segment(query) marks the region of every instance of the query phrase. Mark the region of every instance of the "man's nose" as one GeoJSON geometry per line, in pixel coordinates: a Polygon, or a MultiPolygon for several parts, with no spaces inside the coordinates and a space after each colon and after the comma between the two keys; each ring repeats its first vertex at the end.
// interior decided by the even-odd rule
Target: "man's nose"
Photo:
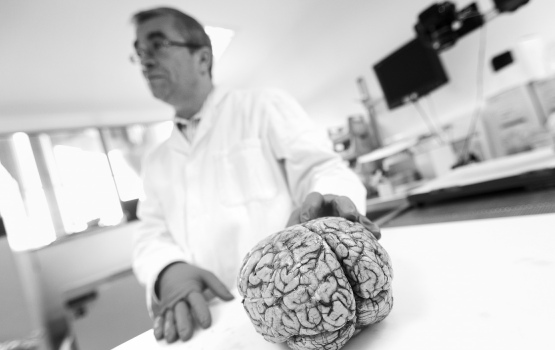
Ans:
{"type": "Polygon", "coordinates": [[[137,56],[136,58],[138,59],[140,65],[143,66],[149,66],[154,64],[155,62],[155,57],[154,53],[152,49],[147,47],[148,48],[136,48],[137,56]]]}
{"type": "Polygon", "coordinates": [[[145,72],[157,66],[157,61],[153,54],[150,51],[146,50],[141,53],[141,54],[139,58],[139,63],[143,71],[145,72]]]}
{"type": "Polygon", "coordinates": [[[147,70],[154,67],[156,64],[156,60],[151,56],[153,55],[144,55],[140,60],[140,65],[142,66],[143,70],[147,70]]]}

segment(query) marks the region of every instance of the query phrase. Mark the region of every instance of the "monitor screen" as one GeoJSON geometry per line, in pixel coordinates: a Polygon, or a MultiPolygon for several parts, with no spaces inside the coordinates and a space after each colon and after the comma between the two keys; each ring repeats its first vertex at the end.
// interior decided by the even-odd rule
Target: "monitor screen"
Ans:
{"type": "Polygon", "coordinates": [[[432,48],[426,45],[420,39],[416,38],[407,43],[373,66],[376,75],[383,91],[389,110],[398,107],[412,100],[427,94],[442,85],[448,82],[448,78],[442,64],[437,52],[432,48]]]}

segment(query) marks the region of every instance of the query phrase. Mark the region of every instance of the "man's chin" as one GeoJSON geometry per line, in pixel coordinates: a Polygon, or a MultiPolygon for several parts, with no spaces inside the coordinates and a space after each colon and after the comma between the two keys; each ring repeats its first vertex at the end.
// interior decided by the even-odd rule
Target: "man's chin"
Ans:
{"type": "Polygon", "coordinates": [[[167,98],[169,95],[168,91],[166,89],[162,89],[149,85],[152,95],[157,99],[167,102],[167,98]]]}

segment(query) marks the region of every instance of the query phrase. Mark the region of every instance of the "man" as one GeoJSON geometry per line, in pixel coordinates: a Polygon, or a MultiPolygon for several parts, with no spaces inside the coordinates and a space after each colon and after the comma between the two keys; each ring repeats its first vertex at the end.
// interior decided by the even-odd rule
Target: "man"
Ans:
{"type": "Polygon", "coordinates": [[[207,301],[210,294],[229,301],[241,261],[250,248],[267,235],[281,230],[287,226],[323,216],[340,216],[363,223],[378,237],[380,230],[364,216],[366,191],[359,180],[333,151],[327,135],[315,126],[298,104],[284,92],[273,90],[250,90],[224,91],[214,87],[211,77],[212,53],[210,41],[203,28],[196,20],[174,9],[159,8],[138,13],[132,18],[136,27],[135,60],[141,64],[143,73],[154,96],[174,107],[176,125],[169,139],[148,156],[143,167],[144,196],[137,211],[142,224],[136,235],[134,251],[134,270],[140,282],[146,286],[148,299],[154,319],[154,332],[157,339],[165,338],[169,342],[188,339],[192,336],[195,323],[204,328],[210,326],[211,320],[207,301]]]}

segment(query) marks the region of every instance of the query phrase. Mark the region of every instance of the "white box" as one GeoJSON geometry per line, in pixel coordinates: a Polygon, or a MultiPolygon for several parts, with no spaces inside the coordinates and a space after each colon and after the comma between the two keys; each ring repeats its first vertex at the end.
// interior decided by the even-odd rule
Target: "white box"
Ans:
{"type": "Polygon", "coordinates": [[[494,158],[514,154],[533,149],[538,135],[545,133],[544,124],[545,117],[532,92],[531,84],[527,84],[508,89],[489,98],[488,99],[481,119],[487,141],[486,143],[489,149],[489,153],[494,158]]]}
{"type": "Polygon", "coordinates": [[[548,78],[532,82],[532,88],[541,110],[544,117],[545,118],[554,113],[555,113],[555,76],[553,76],[548,78]]]}

